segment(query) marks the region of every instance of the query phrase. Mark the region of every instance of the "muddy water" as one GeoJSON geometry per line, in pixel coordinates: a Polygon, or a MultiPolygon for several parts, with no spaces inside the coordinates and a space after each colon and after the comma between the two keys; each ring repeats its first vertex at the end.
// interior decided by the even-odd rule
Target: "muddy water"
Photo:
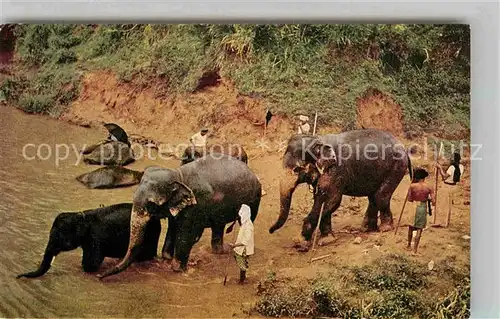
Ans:
{"type": "MultiPolygon", "coordinates": [[[[2,251],[0,261],[0,272],[2,287],[0,291],[0,317],[213,317],[230,317],[236,313],[240,314],[241,303],[250,301],[247,294],[252,288],[244,288],[234,284],[234,275],[228,286],[222,287],[223,271],[228,255],[216,256],[209,254],[209,231],[206,232],[194,252],[206,257],[205,266],[193,267],[194,272],[182,275],[172,273],[165,264],[157,261],[135,264],[123,273],[100,282],[94,275],[83,273],[81,269],[81,249],[63,253],[56,257],[48,274],[35,279],[14,279],[17,274],[35,269],[41,260],[48,238],[50,227],[57,214],[64,211],[76,211],[123,202],[130,202],[135,187],[110,190],[88,190],[74,179],[78,175],[99,168],[77,162],[76,150],[105,136],[105,132],[78,127],[45,117],[28,115],[9,107],[0,107],[0,135],[3,141],[0,156],[0,244],[2,251]],[[68,158],[56,164],[54,154],[57,144],[67,144],[71,148],[68,158]],[[43,144],[49,145],[40,148],[39,155],[47,160],[36,157],[36,148],[43,144]],[[26,149],[23,157],[23,147],[28,144],[34,144],[26,149]],[[53,154],[49,158],[49,148],[53,154]]],[[[140,170],[149,165],[172,167],[178,166],[177,162],[161,160],[155,161],[143,159],[127,167],[140,170]]],[[[117,259],[106,259],[102,269],[116,263],[117,259]]],[[[166,223],[163,224],[159,250],[163,244],[166,223]]],[[[64,156],[62,145],[59,150],[64,156]]]]}

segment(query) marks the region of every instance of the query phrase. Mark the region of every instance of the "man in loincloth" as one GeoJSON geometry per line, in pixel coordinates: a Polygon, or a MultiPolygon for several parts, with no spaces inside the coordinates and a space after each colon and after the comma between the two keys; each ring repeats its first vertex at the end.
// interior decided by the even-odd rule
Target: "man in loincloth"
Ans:
{"type": "Polygon", "coordinates": [[[239,284],[244,284],[246,277],[246,272],[248,269],[248,257],[254,254],[254,228],[253,224],[251,220],[251,211],[249,206],[243,204],[240,209],[238,214],[240,218],[240,224],[241,224],[236,242],[235,244],[229,244],[231,248],[233,248],[234,257],[238,266],[240,269],[240,275],[239,284]]]}
{"type": "Polygon", "coordinates": [[[427,202],[428,204],[429,197],[434,206],[436,202],[434,190],[425,183],[425,179],[429,174],[425,169],[417,168],[414,172],[414,179],[411,184],[408,195],[408,202],[416,202],[416,207],[414,220],[413,224],[409,224],[408,237],[408,242],[407,249],[411,250],[411,243],[413,235],[413,231],[416,230],[417,232],[415,239],[414,250],[413,254],[416,255],[422,232],[427,223],[427,214],[432,215],[428,208],[427,202]]]}

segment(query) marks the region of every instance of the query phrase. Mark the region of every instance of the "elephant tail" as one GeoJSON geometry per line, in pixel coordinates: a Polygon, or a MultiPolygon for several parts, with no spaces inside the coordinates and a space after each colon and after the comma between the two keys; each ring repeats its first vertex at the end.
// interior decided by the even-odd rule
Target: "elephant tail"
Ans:
{"type": "Polygon", "coordinates": [[[411,182],[413,179],[413,171],[410,157],[409,152],[407,152],[408,166],[409,173],[410,179],[411,182]]]}

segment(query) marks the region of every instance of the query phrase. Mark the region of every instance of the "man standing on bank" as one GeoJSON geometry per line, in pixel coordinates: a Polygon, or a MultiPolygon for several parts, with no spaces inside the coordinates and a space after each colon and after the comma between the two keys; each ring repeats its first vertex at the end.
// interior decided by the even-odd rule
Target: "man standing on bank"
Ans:
{"type": "Polygon", "coordinates": [[[254,228],[253,224],[251,220],[251,208],[247,205],[243,204],[240,209],[238,214],[240,218],[240,222],[241,226],[239,230],[236,242],[234,244],[228,243],[233,250],[234,257],[238,266],[240,270],[240,275],[239,284],[244,284],[246,277],[246,273],[248,269],[248,257],[254,254],[254,228]]]}
{"type": "Polygon", "coordinates": [[[409,225],[407,250],[411,250],[411,243],[414,229],[417,233],[415,239],[413,255],[417,255],[417,251],[423,230],[426,226],[427,222],[427,214],[432,215],[428,208],[427,202],[429,198],[434,206],[436,201],[434,190],[425,183],[425,179],[429,174],[425,169],[417,168],[414,172],[414,179],[410,187],[408,195],[408,202],[416,202],[414,223],[409,225]]]}
{"type": "Polygon", "coordinates": [[[449,227],[452,212],[453,200],[458,190],[457,184],[460,185],[461,178],[464,172],[464,165],[460,164],[461,158],[460,154],[456,151],[453,155],[453,159],[450,164],[445,173],[442,166],[438,162],[437,165],[438,171],[442,178],[445,184],[444,188],[448,193],[448,214],[446,218],[445,227],[449,227]]]}

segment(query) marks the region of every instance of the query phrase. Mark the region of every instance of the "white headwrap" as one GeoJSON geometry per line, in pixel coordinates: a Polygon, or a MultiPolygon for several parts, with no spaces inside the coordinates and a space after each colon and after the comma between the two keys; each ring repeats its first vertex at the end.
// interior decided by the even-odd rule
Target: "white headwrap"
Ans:
{"type": "Polygon", "coordinates": [[[253,224],[251,221],[251,211],[249,206],[243,204],[240,209],[239,213],[241,224],[236,242],[235,244],[242,244],[245,246],[235,247],[234,250],[237,254],[242,255],[244,250],[246,249],[246,255],[254,255],[254,229],[253,224]]]}

